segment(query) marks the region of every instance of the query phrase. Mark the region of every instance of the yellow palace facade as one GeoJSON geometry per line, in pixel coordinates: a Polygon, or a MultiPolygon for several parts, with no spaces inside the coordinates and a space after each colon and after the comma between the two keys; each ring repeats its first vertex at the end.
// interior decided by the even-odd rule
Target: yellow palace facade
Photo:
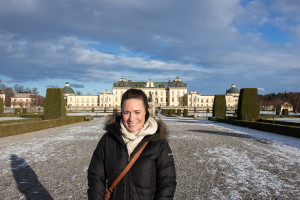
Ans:
{"type": "MultiPolygon", "coordinates": [[[[67,81],[63,89],[67,107],[69,110],[76,109],[88,110],[92,108],[96,110],[111,109],[115,108],[120,109],[121,99],[122,96],[125,91],[131,88],[135,88],[143,90],[149,99],[155,107],[166,108],[187,108],[191,110],[195,109],[200,110],[212,109],[214,99],[214,95],[201,95],[194,91],[188,92],[187,84],[183,82],[178,76],[173,79],[173,81],[161,82],[154,82],[150,79],[146,82],[135,82],[128,80],[122,76],[119,80],[113,84],[112,92],[106,90],[102,93],[98,95],[76,95],[67,81]]],[[[231,88],[226,93],[226,101],[228,110],[237,108],[239,90],[235,88],[234,83],[231,88]]]]}

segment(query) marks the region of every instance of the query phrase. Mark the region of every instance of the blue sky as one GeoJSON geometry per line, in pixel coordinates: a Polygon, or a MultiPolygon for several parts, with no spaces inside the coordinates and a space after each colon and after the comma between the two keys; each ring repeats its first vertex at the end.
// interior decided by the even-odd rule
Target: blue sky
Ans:
{"type": "Polygon", "coordinates": [[[194,90],[203,95],[223,94],[234,83],[239,89],[252,87],[259,88],[259,94],[275,92],[300,92],[300,0],[260,0],[255,1],[233,0],[220,1],[216,0],[203,1],[195,0],[184,1],[164,0],[145,1],[141,0],[12,0],[0,0],[0,78],[5,85],[10,86],[17,84],[32,88],[37,87],[41,95],[45,95],[46,87],[64,87],[65,81],[69,82],[75,91],[80,91],[84,94],[97,94],[107,90],[112,91],[112,84],[122,76],[133,81],[146,81],[150,74],[153,81],[167,81],[178,76],[188,85],[189,91],[194,90]]]}

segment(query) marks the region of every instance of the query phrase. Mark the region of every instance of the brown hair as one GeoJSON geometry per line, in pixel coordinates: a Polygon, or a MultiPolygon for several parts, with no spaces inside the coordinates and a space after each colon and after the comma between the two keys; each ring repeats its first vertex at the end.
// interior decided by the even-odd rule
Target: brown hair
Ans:
{"type": "Polygon", "coordinates": [[[149,105],[148,103],[146,94],[141,90],[139,89],[131,89],[127,90],[122,96],[121,103],[121,111],[123,107],[123,103],[128,99],[133,99],[133,98],[137,99],[141,99],[143,101],[146,114],[145,117],[145,122],[148,120],[149,116],[149,105]]]}

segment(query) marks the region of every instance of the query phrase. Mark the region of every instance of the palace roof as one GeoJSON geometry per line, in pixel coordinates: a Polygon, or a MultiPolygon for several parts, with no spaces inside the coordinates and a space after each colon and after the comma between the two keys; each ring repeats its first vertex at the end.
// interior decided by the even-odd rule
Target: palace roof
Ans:
{"type": "MultiPolygon", "coordinates": [[[[113,86],[114,87],[122,87],[139,88],[146,88],[147,84],[147,82],[133,82],[130,80],[126,80],[123,76],[119,81],[114,83],[113,86]]],[[[174,80],[173,82],[169,81],[170,82],[152,82],[155,88],[161,88],[178,87],[187,87],[187,84],[181,81],[182,80],[178,78],[178,75],[174,80]]]]}

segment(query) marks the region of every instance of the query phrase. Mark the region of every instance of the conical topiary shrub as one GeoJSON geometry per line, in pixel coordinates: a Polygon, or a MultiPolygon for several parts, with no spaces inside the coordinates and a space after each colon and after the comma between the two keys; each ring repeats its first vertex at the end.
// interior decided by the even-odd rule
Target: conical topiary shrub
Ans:
{"type": "Polygon", "coordinates": [[[45,120],[50,119],[61,118],[66,117],[66,111],[65,102],[63,94],[63,90],[59,88],[48,88],[46,94],[45,102],[44,107],[44,116],[43,116],[45,120]]]}
{"type": "Polygon", "coordinates": [[[257,91],[257,88],[244,88],[240,90],[240,94],[238,104],[238,118],[239,120],[256,121],[258,120],[258,118],[260,110],[259,103],[259,99],[257,91]]]}
{"type": "Polygon", "coordinates": [[[225,118],[226,116],[226,102],[225,95],[215,95],[213,107],[213,117],[218,118],[225,118]]]}

